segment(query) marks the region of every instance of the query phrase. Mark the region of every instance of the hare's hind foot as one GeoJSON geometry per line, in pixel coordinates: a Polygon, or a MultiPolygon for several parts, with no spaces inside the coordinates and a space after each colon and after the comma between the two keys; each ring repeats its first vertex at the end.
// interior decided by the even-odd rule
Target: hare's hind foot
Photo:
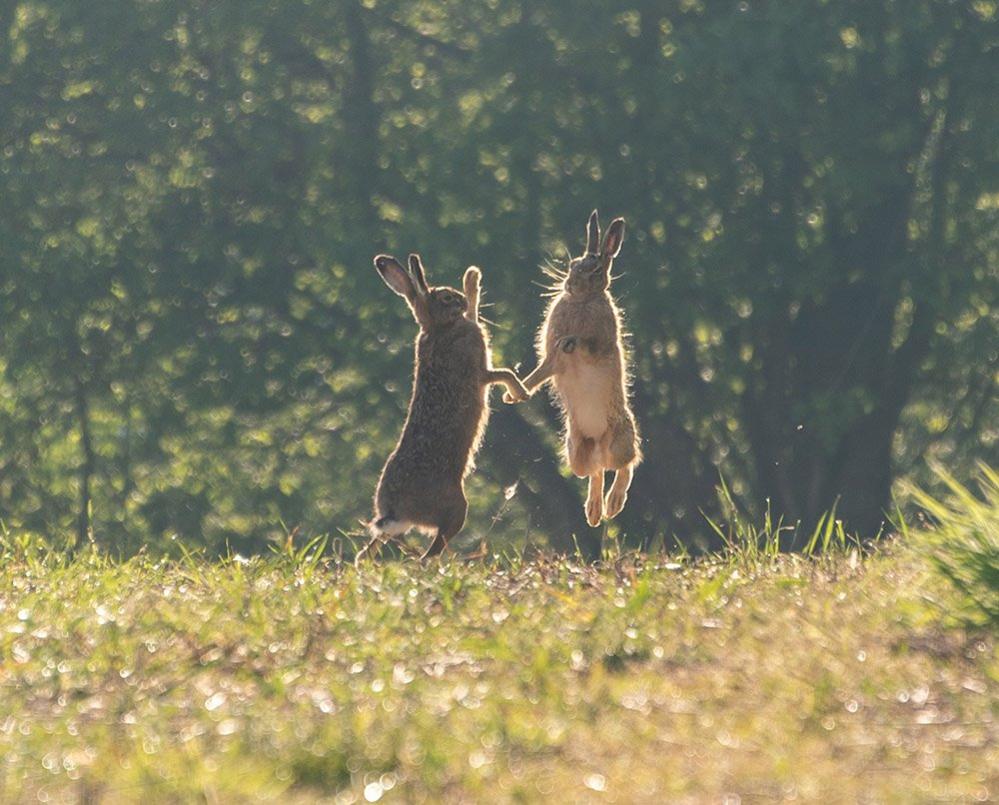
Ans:
{"type": "Polygon", "coordinates": [[[622,511],[626,503],[629,489],[633,476],[633,469],[630,465],[617,471],[610,490],[607,495],[605,506],[605,516],[609,519],[613,518],[622,511]]]}
{"type": "Polygon", "coordinates": [[[425,562],[441,554],[447,546],[449,540],[459,532],[464,524],[467,512],[467,502],[463,495],[454,503],[453,507],[446,511],[442,519],[442,524],[437,528],[435,536],[431,544],[421,557],[421,561],[425,562]]]}
{"type": "Polygon", "coordinates": [[[368,530],[371,536],[370,540],[355,556],[354,562],[356,567],[365,558],[369,556],[376,559],[380,553],[382,545],[403,535],[413,527],[413,523],[396,519],[390,515],[379,517],[368,524],[368,530]]]}
{"type": "Polygon", "coordinates": [[[587,522],[592,527],[598,527],[603,516],[603,501],[604,471],[601,469],[589,476],[589,481],[588,492],[585,507],[587,522]]]}
{"type": "Polygon", "coordinates": [[[439,531],[431,544],[421,557],[421,562],[426,562],[442,553],[448,543],[442,537],[439,531]]]}
{"type": "Polygon", "coordinates": [[[384,540],[379,536],[375,536],[354,556],[354,566],[359,567],[362,561],[367,558],[376,559],[377,558],[384,540]]]}

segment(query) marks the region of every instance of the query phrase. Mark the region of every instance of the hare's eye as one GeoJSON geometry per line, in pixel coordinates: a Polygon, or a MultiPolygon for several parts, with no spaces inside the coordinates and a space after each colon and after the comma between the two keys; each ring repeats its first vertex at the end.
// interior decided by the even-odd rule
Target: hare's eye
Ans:
{"type": "Polygon", "coordinates": [[[441,301],[445,304],[450,304],[453,298],[450,293],[443,293],[441,296],[441,301]]]}

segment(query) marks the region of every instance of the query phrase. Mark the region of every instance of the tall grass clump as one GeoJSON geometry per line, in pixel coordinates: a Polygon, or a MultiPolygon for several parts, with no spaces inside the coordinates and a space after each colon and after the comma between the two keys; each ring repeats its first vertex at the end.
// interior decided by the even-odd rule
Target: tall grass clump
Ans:
{"type": "Polygon", "coordinates": [[[838,551],[843,552],[861,547],[859,538],[846,533],[842,521],[836,517],[836,505],[820,516],[810,533],[802,527],[801,521],[787,524],[782,516],[775,518],[768,498],[761,524],[741,513],[725,481],[721,477],[717,492],[722,518],[717,521],[701,512],[709,527],[721,539],[726,557],[751,562],[777,558],[781,553],[789,551],[798,552],[810,558],[838,551]]]}
{"type": "Polygon", "coordinates": [[[933,521],[933,525],[918,534],[914,539],[926,552],[934,570],[949,581],[960,594],[963,605],[961,615],[974,625],[995,628],[999,627],[999,474],[989,467],[981,464],[978,481],[979,495],[942,469],[935,470],[947,490],[943,500],[917,488],[910,489],[913,499],[933,521]]]}

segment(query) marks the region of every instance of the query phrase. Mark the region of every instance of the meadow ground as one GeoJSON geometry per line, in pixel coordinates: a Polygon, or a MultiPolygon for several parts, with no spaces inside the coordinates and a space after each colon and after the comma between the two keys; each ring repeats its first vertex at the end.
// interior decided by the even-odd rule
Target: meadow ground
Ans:
{"type": "Polygon", "coordinates": [[[0,569],[0,790],[1,802],[258,801],[304,802],[423,801],[693,802],[994,800],[999,794],[999,656],[993,630],[969,629],[950,617],[953,588],[914,551],[897,544],[864,556],[848,549],[821,557],[742,555],[692,561],[623,556],[594,567],[556,558],[450,561],[424,568],[411,561],[351,567],[303,550],[265,559],[163,562],[141,557],[120,564],[93,554],[70,560],[8,550],[0,569]]]}

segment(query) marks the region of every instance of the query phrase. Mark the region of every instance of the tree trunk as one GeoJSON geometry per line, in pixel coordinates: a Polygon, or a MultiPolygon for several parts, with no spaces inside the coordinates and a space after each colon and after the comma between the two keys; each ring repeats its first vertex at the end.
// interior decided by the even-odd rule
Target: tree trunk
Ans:
{"type": "Polygon", "coordinates": [[[568,479],[560,474],[549,450],[530,424],[513,407],[505,406],[493,412],[484,452],[491,457],[492,467],[505,487],[518,481],[522,484],[518,492],[532,522],[547,538],[552,548],[560,553],[573,553],[577,546],[585,558],[594,559],[600,556],[603,531],[589,527],[585,520],[582,500],[574,479],[568,479]]]}
{"type": "Polygon", "coordinates": [[[94,474],[96,461],[90,426],[89,403],[83,381],[77,377],[74,381],[74,401],[80,436],[82,462],[79,468],[79,507],[77,521],[76,548],[81,547],[93,539],[91,517],[91,480],[94,474]]]}
{"type": "Polygon", "coordinates": [[[350,164],[342,166],[341,177],[347,185],[346,192],[358,209],[358,223],[363,229],[357,233],[359,240],[366,248],[378,225],[378,217],[372,200],[374,191],[378,185],[379,112],[374,100],[374,64],[372,60],[370,38],[359,2],[349,2],[344,6],[345,26],[350,46],[351,76],[344,92],[344,122],[348,137],[346,152],[350,164]]]}

